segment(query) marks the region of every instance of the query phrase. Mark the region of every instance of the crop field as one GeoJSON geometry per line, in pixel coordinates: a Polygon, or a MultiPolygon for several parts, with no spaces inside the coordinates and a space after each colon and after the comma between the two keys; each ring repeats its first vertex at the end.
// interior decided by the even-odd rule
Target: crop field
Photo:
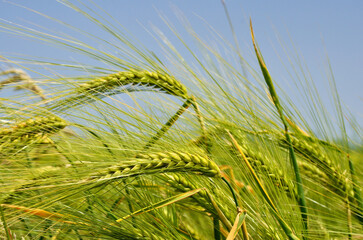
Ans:
{"type": "Polygon", "coordinates": [[[254,58],[248,61],[239,53],[238,44],[225,42],[223,38],[215,40],[236,55],[229,57],[185,24],[197,47],[190,46],[179,31],[166,21],[172,38],[158,31],[153,35],[164,51],[162,56],[143,46],[142,38],[136,41],[112,19],[105,19],[98,14],[103,11],[91,4],[80,6],[69,1],[61,1],[70,8],[81,14],[90,25],[103,31],[106,37],[95,35],[46,15],[47,21],[57,21],[87,38],[91,42],[54,31],[40,30],[0,20],[0,31],[42,42],[68,51],[69,56],[76,53],[93,60],[91,65],[75,61],[61,61],[51,54],[48,59],[25,56],[14,58],[0,54],[0,238],[8,240],[23,239],[84,239],[216,240],[279,239],[303,240],[324,239],[363,239],[363,190],[362,140],[347,133],[348,128],[360,136],[362,128],[346,110],[338,95],[338,90],[333,80],[329,92],[334,100],[335,118],[326,117],[327,109],[319,99],[319,92],[309,77],[291,81],[301,86],[305,109],[294,103],[295,93],[285,92],[272,73],[269,62],[264,60],[264,52],[258,47],[260,29],[253,28],[253,15],[249,23],[249,46],[254,58]],[[184,60],[183,50],[193,57],[193,63],[184,60]]]}

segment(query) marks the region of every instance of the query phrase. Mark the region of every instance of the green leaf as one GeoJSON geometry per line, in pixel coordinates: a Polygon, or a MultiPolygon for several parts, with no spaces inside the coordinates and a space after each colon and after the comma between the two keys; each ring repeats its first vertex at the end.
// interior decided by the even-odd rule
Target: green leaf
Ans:
{"type": "Polygon", "coordinates": [[[180,201],[193,195],[201,191],[202,189],[201,187],[200,189],[196,189],[177,195],[161,201],[144,208],[138,210],[132,213],[131,214],[116,220],[118,222],[120,222],[129,218],[133,216],[149,212],[150,211],[155,210],[162,207],[167,206],[176,202],[180,201]]]}
{"type": "Polygon", "coordinates": [[[237,235],[239,230],[242,226],[245,221],[245,219],[247,215],[246,211],[239,211],[236,217],[235,221],[231,230],[228,235],[226,240],[234,240],[237,235]]]}

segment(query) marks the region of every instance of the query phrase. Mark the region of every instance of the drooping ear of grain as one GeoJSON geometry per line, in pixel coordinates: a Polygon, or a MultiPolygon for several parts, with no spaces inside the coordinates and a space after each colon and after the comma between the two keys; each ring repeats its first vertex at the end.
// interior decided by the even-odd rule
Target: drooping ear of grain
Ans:
{"type": "Polygon", "coordinates": [[[138,91],[143,91],[147,90],[165,93],[185,99],[189,99],[186,87],[173,77],[167,74],[159,72],[142,71],[132,70],[115,73],[102,77],[96,78],[82,84],[69,92],[66,97],[52,103],[52,109],[56,109],[61,112],[79,105],[83,105],[97,100],[104,97],[127,92],[138,91]]]}
{"type": "Polygon", "coordinates": [[[108,75],[108,76],[95,79],[81,85],[77,90],[79,93],[83,93],[88,92],[92,94],[94,92],[105,93],[115,91],[114,89],[120,86],[132,85],[136,87],[149,87],[155,90],[159,90],[168,94],[184,98],[187,99],[187,91],[185,86],[183,85],[173,77],[168,75],[157,72],[141,71],[131,70],[129,71],[116,73],[108,75]]]}
{"type": "MultiPolygon", "coordinates": [[[[322,176],[320,173],[324,174],[329,177],[327,179],[329,183],[329,188],[333,191],[340,195],[345,197],[346,193],[349,195],[354,195],[351,184],[350,184],[346,175],[336,166],[334,164],[327,156],[318,144],[293,137],[291,139],[293,146],[294,150],[305,159],[309,161],[314,166],[308,167],[307,164],[301,164],[301,166],[305,168],[306,171],[310,172],[314,172],[318,175],[322,176]]],[[[280,144],[286,147],[286,143],[284,139],[280,139],[280,144]]]]}
{"type": "Polygon", "coordinates": [[[202,156],[194,154],[179,152],[157,152],[159,153],[140,154],[136,156],[136,159],[111,167],[100,173],[90,176],[89,180],[96,179],[102,180],[122,178],[147,174],[170,172],[185,172],[201,174],[211,177],[220,177],[221,175],[219,168],[214,162],[202,156]]]}
{"type": "Polygon", "coordinates": [[[38,86],[35,82],[26,72],[21,69],[12,68],[7,70],[0,72],[0,76],[11,75],[11,76],[0,82],[0,90],[6,85],[19,82],[22,82],[22,84],[15,86],[15,90],[25,89],[30,91],[39,96],[42,100],[43,100],[47,99],[43,93],[43,89],[38,86]]]}
{"type": "MultiPolygon", "coordinates": [[[[295,186],[291,180],[287,178],[283,172],[276,169],[270,167],[267,163],[269,161],[266,156],[259,152],[254,151],[253,149],[249,148],[247,144],[243,142],[240,142],[240,147],[243,152],[245,156],[249,161],[251,165],[256,172],[256,173],[261,174],[269,178],[274,185],[279,189],[286,192],[287,196],[288,196],[296,200],[298,197],[297,191],[295,186]]],[[[237,157],[241,158],[240,154],[235,149],[233,146],[230,146],[230,150],[233,155],[237,157]]]]}
{"type": "Polygon", "coordinates": [[[26,145],[33,142],[42,143],[46,143],[50,141],[48,137],[53,134],[58,132],[67,126],[67,123],[62,119],[58,117],[36,117],[36,118],[25,120],[18,123],[8,128],[4,128],[0,129],[0,149],[3,155],[15,149],[26,145]]]}
{"type": "MultiPolygon", "coordinates": [[[[181,174],[177,173],[168,173],[161,176],[161,178],[165,181],[172,187],[177,190],[183,192],[187,192],[194,189],[197,189],[198,187],[194,185],[194,184],[181,174]]],[[[210,203],[208,194],[204,191],[201,191],[191,197],[196,201],[198,205],[202,207],[209,213],[217,216],[218,214],[215,210],[212,204],[210,203]]],[[[232,214],[231,216],[231,211],[225,206],[227,205],[220,205],[219,207],[223,212],[226,216],[228,220],[232,221],[234,216],[232,214]]],[[[218,191],[213,191],[214,193],[219,195],[219,197],[223,197],[223,193],[219,193],[218,191]]]]}

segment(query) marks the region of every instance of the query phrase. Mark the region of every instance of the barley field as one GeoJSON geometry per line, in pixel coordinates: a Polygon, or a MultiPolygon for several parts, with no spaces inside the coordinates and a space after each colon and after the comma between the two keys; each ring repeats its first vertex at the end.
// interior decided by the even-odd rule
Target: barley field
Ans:
{"type": "MultiPolygon", "coordinates": [[[[304,111],[293,101],[296,96],[284,91],[284,86],[278,85],[258,45],[260,29],[253,28],[253,15],[249,24],[249,45],[254,58],[248,63],[234,44],[222,41],[224,47],[236,53],[230,59],[186,25],[186,27],[199,49],[190,46],[172,25],[167,25],[173,34],[174,42],[158,31],[153,35],[164,51],[162,56],[143,46],[142,39],[135,41],[114,20],[100,17],[98,8],[91,4],[80,6],[69,1],[61,2],[79,13],[92,25],[111,35],[112,40],[89,34],[83,29],[61,23],[94,41],[95,45],[66,34],[51,33],[5,21],[0,22],[1,31],[49,44],[92,59],[93,65],[75,61],[61,61],[52,56],[47,59],[25,56],[16,58],[0,55],[0,91],[8,93],[0,96],[0,238],[8,240],[23,239],[161,239],[205,240],[290,239],[363,239],[362,158],[363,154],[362,139],[347,133],[350,128],[360,137],[361,127],[345,109],[333,81],[330,90],[337,119],[326,117],[326,107],[319,100],[319,94],[313,82],[307,79],[293,80],[305,87],[300,94],[306,98],[304,111]],[[192,64],[184,60],[182,51],[175,46],[181,44],[194,59],[192,64]]],[[[48,21],[64,21],[47,16],[48,21]]]]}

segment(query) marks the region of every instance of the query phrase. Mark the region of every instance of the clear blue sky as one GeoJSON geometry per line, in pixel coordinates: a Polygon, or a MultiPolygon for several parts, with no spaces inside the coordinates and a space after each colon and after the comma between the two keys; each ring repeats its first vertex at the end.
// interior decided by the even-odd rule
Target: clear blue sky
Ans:
{"type": "MultiPolygon", "coordinates": [[[[314,0],[297,1],[277,0],[273,1],[265,0],[248,1],[226,0],[227,5],[243,50],[250,48],[251,44],[247,21],[250,16],[252,18],[257,39],[265,58],[275,79],[283,76],[288,80],[283,67],[278,59],[274,47],[279,53],[283,53],[276,38],[277,34],[290,46],[291,39],[305,60],[324,99],[329,93],[325,88],[325,49],[329,56],[340,95],[344,102],[362,124],[363,104],[362,90],[363,86],[363,64],[362,60],[363,52],[363,0],[347,0],[343,1],[331,0],[318,1],[314,0]]],[[[176,17],[172,9],[175,5],[186,15],[200,35],[207,34],[204,24],[196,15],[204,19],[220,33],[232,41],[231,35],[226,17],[220,0],[180,0],[176,1],[166,0],[94,0],[137,37],[142,40],[150,38],[141,25],[148,26],[150,22],[162,29],[168,31],[156,11],[160,11],[178,26],[176,17]]],[[[31,22],[50,28],[58,29],[55,24],[31,12],[9,3],[15,3],[26,6],[54,17],[82,27],[86,29],[92,26],[89,22],[54,0],[12,0],[6,1],[0,0],[0,18],[27,25],[31,22]]],[[[72,54],[61,49],[49,49],[36,42],[12,36],[0,31],[0,55],[6,55],[14,53],[20,53],[32,56],[46,56],[53,55],[61,58],[70,59],[72,54]]],[[[147,46],[151,48],[157,48],[156,43],[147,40],[147,46]]]]}

